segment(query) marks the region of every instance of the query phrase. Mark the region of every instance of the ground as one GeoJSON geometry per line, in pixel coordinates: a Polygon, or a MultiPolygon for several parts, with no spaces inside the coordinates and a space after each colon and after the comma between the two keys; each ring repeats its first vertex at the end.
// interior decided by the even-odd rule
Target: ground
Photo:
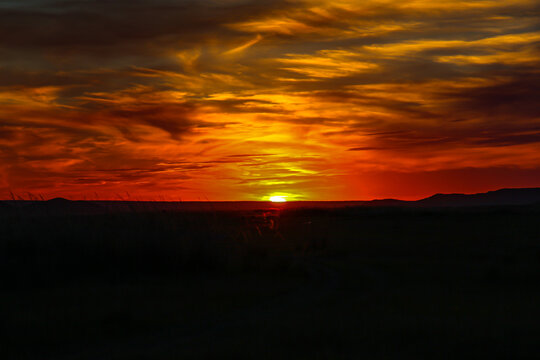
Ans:
{"type": "Polygon", "coordinates": [[[540,242],[539,208],[534,206],[463,209],[371,209],[361,208],[265,212],[189,213],[167,212],[45,216],[7,215],[3,217],[3,288],[1,300],[3,347],[8,359],[321,359],[454,358],[462,356],[505,358],[539,358],[540,318],[540,242]]]}

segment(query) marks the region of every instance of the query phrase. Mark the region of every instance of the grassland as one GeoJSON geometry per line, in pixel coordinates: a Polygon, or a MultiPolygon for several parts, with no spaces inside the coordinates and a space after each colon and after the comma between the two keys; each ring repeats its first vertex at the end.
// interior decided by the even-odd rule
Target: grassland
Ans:
{"type": "Polygon", "coordinates": [[[540,327],[540,207],[524,206],[461,208],[366,208],[183,212],[159,210],[77,214],[73,212],[7,209],[0,217],[2,283],[0,303],[3,359],[319,359],[454,358],[465,356],[504,358],[539,358],[540,327]]]}

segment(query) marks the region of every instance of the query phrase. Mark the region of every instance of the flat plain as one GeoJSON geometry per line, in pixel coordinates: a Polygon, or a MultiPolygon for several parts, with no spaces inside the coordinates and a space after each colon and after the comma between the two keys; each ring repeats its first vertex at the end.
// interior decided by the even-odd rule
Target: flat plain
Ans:
{"type": "Polygon", "coordinates": [[[182,211],[169,205],[118,207],[57,199],[49,202],[5,202],[0,210],[1,289],[0,306],[3,359],[321,359],[454,358],[462,356],[505,358],[538,358],[540,331],[540,206],[536,204],[444,207],[370,206],[278,206],[271,204],[245,209],[217,209],[207,204],[197,210],[182,211]]]}

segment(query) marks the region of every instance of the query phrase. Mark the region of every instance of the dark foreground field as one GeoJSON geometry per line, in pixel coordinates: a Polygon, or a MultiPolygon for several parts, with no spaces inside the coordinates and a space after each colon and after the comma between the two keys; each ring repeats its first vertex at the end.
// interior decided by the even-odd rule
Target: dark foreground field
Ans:
{"type": "Polygon", "coordinates": [[[1,359],[387,359],[422,358],[455,359],[464,355],[480,358],[540,358],[540,207],[536,205],[464,208],[357,208],[182,212],[172,210],[87,212],[49,210],[31,211],[6,205],[0,212],[0,262],[1,266],[0,339],[1,359]]]}

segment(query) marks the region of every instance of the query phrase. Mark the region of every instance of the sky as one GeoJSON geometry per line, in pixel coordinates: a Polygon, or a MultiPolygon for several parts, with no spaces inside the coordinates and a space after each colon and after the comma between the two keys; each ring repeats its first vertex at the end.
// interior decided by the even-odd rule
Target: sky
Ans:
{"type": "Polygon", "coordinates": [[[285,196],[289,200],[359,200],[379,198],[417,199],[437,193],[480,192],[506,187],[540,187],[540,3],[535,0],[411,0],[272,0],[146,0],[0,0],[0,199],[35,196],[77,199],[185,200],[265,200],[272,196],[285,196]]]}

